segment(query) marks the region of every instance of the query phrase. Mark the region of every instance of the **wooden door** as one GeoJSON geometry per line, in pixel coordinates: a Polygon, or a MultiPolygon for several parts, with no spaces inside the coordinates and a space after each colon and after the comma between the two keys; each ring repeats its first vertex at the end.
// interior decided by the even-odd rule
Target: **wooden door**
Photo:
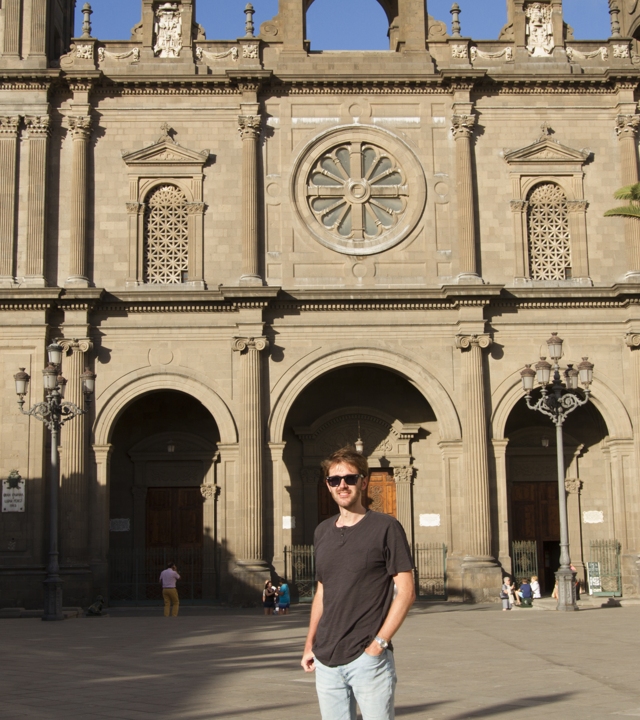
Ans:
{"type": "Polygon", "coordinates": [[[369,482],[364,494],[363,500],[364,506],[371,510],[387,514],[397,518],[396,484],[392,474],[385,470],[374,470],[370,472],[369,482]]]}
{"type": "Polygon", "coordinates": [[[192,548],[201,548],[203,540],[203,499],[199,487],[191,487],[177,488],[149,488],[147,493],[146,532],[146,548],[170,548],[177,551],[192,548]]]}

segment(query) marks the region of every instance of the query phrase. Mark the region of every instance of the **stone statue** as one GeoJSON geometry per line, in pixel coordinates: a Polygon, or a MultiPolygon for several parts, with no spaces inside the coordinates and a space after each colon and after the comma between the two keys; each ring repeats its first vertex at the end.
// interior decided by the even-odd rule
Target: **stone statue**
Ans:
{"type": "Polygon", "coordinates": [[[177,4],[173,3],[166,3],[157,7],[154,27],[156,42],[154,49],[155,55],[161,58],[170,58],[179,57],[182,46],[182,18],[177,4]]]}
{"type": "Polygon", "coordinates": [[[539,3],[534,3],[526,7],[527,27],[526,26],[527,43],[527,49],[531,56],[536,57],[548,57],[552,53],[554,46],[552,19],[552,10],[550,5],[539,3]]]}

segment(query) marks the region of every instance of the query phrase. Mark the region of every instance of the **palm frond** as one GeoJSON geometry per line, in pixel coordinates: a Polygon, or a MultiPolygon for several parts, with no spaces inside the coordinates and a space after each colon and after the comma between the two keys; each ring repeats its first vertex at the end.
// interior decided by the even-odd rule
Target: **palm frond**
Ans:
{"type": "Polygon", "coordinates": [[[640,207],[632,205],[624,206],[608,210],[604,214],[605,217],[610,217],[614,216],[623,217],[631,217],[640,218],[640,207]]]}
{"type": "Polygon", "coordinates": [[[614,198],[618,199],[636,201],[640,201],[640,183],[636,183],[629,185],[625,186],[617,190],[614,194],[614,198]]]}

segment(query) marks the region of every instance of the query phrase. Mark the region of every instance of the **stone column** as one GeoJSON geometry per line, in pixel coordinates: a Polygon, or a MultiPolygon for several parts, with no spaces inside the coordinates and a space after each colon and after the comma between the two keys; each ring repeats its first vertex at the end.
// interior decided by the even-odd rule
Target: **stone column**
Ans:
{"type": "MultiPolygon", "coordinates": [[[[61,485],[60,496],[61,518],[61,557],[64,564],[86,565],[89,559],[89,481],[86,466],[86,415],[81,415],[64,425],[61,435],[61,485]]],[[[84,401],[81,376],[86,366],[85,354],[92,348],[92,342],[87,339],[58,340],[65,349],[67,356],[63,361],[63,372],[67,380],[65,399],[83,409],[84,401]]]]}
{"type": "Polygon", "coordinates": [[[493,439],[493,444],[496,472],[498,510],[498,545],[499,547],[498,558],[500,564],[507,572],[511,572],[512,560],[510,553],[509,536],[508,507],[507,474],[506,452],[509,440],[507,439],[493,439]]]}
{"type": "Polygon", "coordinates": [[[394,468],[394,478],[396,485],[397,517],[404,529],[410,544],[413,548],[413,501],[412,494],[414,470],[412,467],[405,466],[394,468]]]}
{"type": "MultiPolygon", "coordinates": [[[[628,115],[622,114],[616,117],[616,130],[620,143],[622,167],[622,185],[626,186],[638,183],[639,179],[638,171],[637,142],[638,127],[640,126],[640,114],[634,114],[628,115]]],[[[625,235],[627,254],[627,281],[640,282],[640,222],[634,218],[625,218],[625,235]]]]}
{"type": "Polygon", "coordinates": [[[260,135],[261,119],[259,115],[241,115],[238,119],[243,145],[242,192],[243,222],[242,252],[243,263],[240,284],[244,285],[259,286],[264,284],[259,272],[258,198],[258,183],[257,160],[258,140],[260,135]]]}
{"type": "Polygon", "coordinates": [[[109,574],[108,569],[110,502],[109,491],[110,461],[112,449],[111,444],[93,446],[96,470],[95,483],[91,499],[90,514],[90,534],[91,556],[90,563],[92,575],[93,596],[102,595],[104,599],[108,597],[109,574]]]}
{"type": "Polygon", "coordinates": [[[46,211],[47,161],[48,138],[50,133],[50,118],[46,116],[25,118],[27,133],[29,140],[28,192],[26,247],[26,262],[25,285],[32,287],[44,287],[46,283],[44,274],[46,211]]]}
{"type": "Polygon", "coordinates": [[[452,118],[452,125],[453,135],[456,142],[456,171],[458,206],[458,223],[459,271],[458,282],[463,283],[477,283],[481,281],[477,272],[475,210],[473,183],[472,150],[472,139],[476,118],[474,114],[462,115],[455,114],[452,118]]]}
{"type": "Polygon", "coordinates": [[[0,287],[12,287],[15,283],[14,257],[15,251],[16,180],[17,162],[17,148],[20,117],[0,117],[0,287]]]}
{"type": "Polygon", "coordinates": [[[303,533],[304,543],[309,545],[313,543],[314,530],[318,523],[318,486],[321,475],[319,466],[303,467],[301,470],[301,476],[303,487],[303,533]]]}
{"type": "Polygon", "coordinates": [[[86,261],[87,198],[87,154],[91,132],[91,118],[87,116],[69,117],[69,125],[73,141],[73,152],[71,186],[70,221],[70,255],[69,276],[65,284],[66,287],[88,287],[89,283],[87,276],[86,261]]]}
{"type": "Polygon", "coordinates": [[[265,337],[247,338],[238,338],[234,339],[233,350],[240,354],[240,393],[242,405],[240,432],[240,473],[238,518],[242,517],[238,548],[238,565],[255,575],[249,578],[245,573],[244,581],[251,585],[259,585],[260,579],[255,577],[259,571],[266,571],[267,566],[264,560],[263,513],[263,432],[262,411],[261,352],[268,348],[269,342],[265,337]]]}
{"type": "MultiPolygon", "coordinates": [[[[634,441],[635,453],[635,469],[634,478],[637,478],[640,470],[640,445],[638,441],[638,431],[640,420],[640,332],[628,332],[624,341],[631,351],[631,369],[633,380],[633,401],[631,405],[633,414],[633,427],[636,428],[634,441]]],[[[630,524],[632,531],[629,552],[635,554],[636,574],[636,594],[640,593],[640,493],[635,489],[630,500],[633,515],[630,524]]],[[[632,487],[637,487],[637,480],[632,483],[632,487]]]]}
{"type": "Polygon", "coordinates": [[[219,453],[216,453],[204,483],[200,486],[201,494],[203,498],[203,522],[204,536],[203,559],[203,599],[217,599],[218,594],[219,580],[217,561],[218,555],[217,521],[216,512],[217,500],[220,494],[220,488],[217,484],[214,472],[215,464],[219,458],[219,453]]]}

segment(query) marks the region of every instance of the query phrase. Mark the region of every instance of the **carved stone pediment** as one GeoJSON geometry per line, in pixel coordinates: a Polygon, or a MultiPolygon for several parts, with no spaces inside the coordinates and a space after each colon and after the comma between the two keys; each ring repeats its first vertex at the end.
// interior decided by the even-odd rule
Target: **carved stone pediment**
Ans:
{"type": "Polygon", "coordinates": [[[182,147],[169,138],[160,141],[148,147],[135,151],[123,153],[123,160],[128,166],[145,165],[197,165],[201,167],[207,162],[210,154],[209,150],[195,151],[182,147]]]}
{"type": "Polygon", "coordinates": [[[514,150],[507,150],[504,154],[505,161],[510,164],[538,163],[542,162],[553,163],[585,164],[590,154],[587,150],[577,150],[564,145],[550,138],[546,137],[532,144],[522,148],[514,150]]]}

